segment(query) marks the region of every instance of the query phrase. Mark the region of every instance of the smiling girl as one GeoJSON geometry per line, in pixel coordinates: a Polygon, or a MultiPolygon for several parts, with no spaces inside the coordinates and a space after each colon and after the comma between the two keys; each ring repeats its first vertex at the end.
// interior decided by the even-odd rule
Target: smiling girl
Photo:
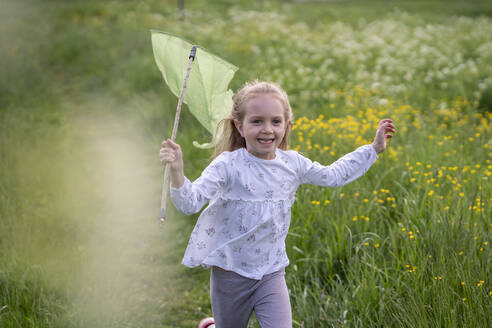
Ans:
{"type": "Polygon", "coordinates": [[[221,122],[224,126],[221,143],[216,150],[216,157],[193,183],[184,176],[181,147],[169,139],[163,141],[160,156],[161,162],[171,164],[171,197],[177,209],[186,214],[198,213],[205,204],[210,203],[200,215],[191,235],[182,263],[189,267],[211,268],[210,291],[213,314],[217,328],[246,328],[253,310],[262,327],[292,327],[292,317],[288,291],[285,281],[285,268],[289,263],[285,248],[285,240],[288,232],[296,190],[302,184],[312,184],[331,187],[339,187],[361,177],[376,160],[379,153],[385,150],[387,138],[391,138],[395,131],[391,119],[380,120],[373,144],[362,146],[328,166],[321,165],[288,148],[293,117],[287,94],[275,83],[254,81],[243,86],[235,96],[231,115],[221,122]]]}

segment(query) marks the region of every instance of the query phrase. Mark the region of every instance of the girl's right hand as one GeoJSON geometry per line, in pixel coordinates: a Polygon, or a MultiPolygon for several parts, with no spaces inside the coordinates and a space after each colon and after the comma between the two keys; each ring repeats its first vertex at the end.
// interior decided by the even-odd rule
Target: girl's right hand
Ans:
{"type": "Polygon", "coordinates": [[[183,168],[183,163],[182,152],[180,146],[176,143],[171,140],[172,139],[167,139],[162,142],[162,147],[160,150],[160,160],[162,164],[169,164],[171,169],[178,170],[183,168]]]}

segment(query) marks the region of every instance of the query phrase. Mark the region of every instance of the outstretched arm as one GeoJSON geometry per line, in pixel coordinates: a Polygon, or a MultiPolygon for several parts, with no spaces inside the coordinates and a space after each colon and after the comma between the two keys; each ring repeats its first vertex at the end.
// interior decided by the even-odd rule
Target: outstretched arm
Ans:
{"type": "Polygon", "coordinates": [[[378,156],[373,146],[369,144],[360,147],[352,152],[345,155],[333,163],[327,166],[321,164],[317,162],[313,162],[309,159],[300,155],[299,154],[300,164],[300,184],[311,184],[329,187],[338,187],[347,184],[363,175],[369,168],[377,160],[378,156]]]}
{"type": "Polygon", "coordinates": [[[324,166],[317,162],[313,162],[307,158],[299,155],[299,165],[300,184],[313,184],[322,186],[337,187],[344,185],[353,181],[363,175],[374,163],[378,159],[378,154],[385,150],[386,146],[386,140],[392,136],[389,132],[394,134],[395,130],[391,119],[385,119],[380,121],[373,144],[364,145],[338,159],[337,161],[328,166],[324,166]]]}

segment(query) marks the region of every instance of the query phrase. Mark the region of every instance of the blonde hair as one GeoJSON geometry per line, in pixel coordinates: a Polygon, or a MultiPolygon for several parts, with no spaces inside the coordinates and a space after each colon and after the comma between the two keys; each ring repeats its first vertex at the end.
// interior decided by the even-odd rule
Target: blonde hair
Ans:
{"type": "Polygon", "coordinates": [[[280,101],[284,110],[284,116],[286,124],[286,129],[284,137],[278,147],[283,150],[287,150],[289,146],[289,135],[291,131],[293,123],[293,113],[286,93],[277,83],[255,80],[254,81],[245,83],[234,97],[231,113],[229,116],[223,119],[218,123],[214,137],[214,141],[215,147],[213,157],[217,156],[224,151],[233,151],[246,146],[245,140],[241,135],[234,124],[234,120],[242,122],[245,115],[245,106],[249,100],[262,95],[271,95],[280,101]],[[222,131],[219,143],[215,142],[222,126],[222,131]]]}

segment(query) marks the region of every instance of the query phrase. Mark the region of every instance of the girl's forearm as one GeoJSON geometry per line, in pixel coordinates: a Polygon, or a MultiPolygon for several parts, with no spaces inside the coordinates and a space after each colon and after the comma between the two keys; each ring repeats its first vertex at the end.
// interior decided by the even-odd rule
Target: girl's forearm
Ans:
{"type": "Polygon", "coordinates": [[[372,145],[377,154],[378,154],[384,151],[383,145],[378,144],[374,142],[373,141],[372,145]]]}
{"type": "Polygon", "coordinates": [[[171,186],[175,188],[177,188],[181,187],[184,183],[184,174],[183,167],[179,167],[181,168],[175,168],[177,169],[170,168],[171,182],[171,186]]]}

